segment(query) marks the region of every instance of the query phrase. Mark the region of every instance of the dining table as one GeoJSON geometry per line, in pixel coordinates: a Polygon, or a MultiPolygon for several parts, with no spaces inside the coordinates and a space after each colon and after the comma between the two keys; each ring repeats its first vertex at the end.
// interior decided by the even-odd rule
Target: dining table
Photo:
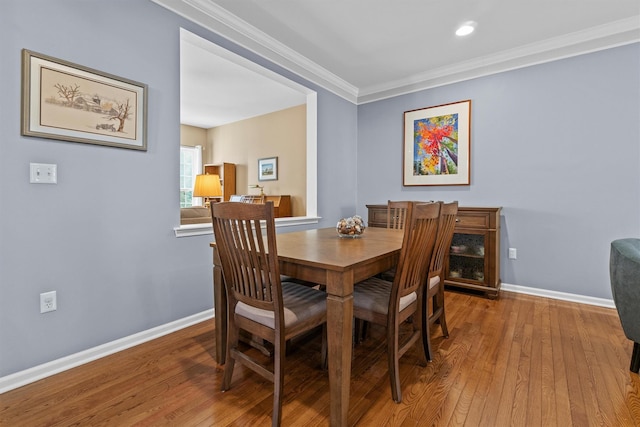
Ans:
{"type": "MultiPolygon", "coordinates": [[[[348,421],[353,332],[353,290],[356,283],[392,268],[397,264],[402,244],[403,234],[402,230],[369,227],[359,237],[340,237],[335,228],[325,228],[279,233],[276,237],[280,274],[293,278],[321,285],[326,289],[327,299],[327,326],[328,366],[330,401],[330,426],[346,426],[348,421]]],[[[227,306],[225,289],[221,270],[221,264],[213,241],[213,275],[215,319],[216,361],[222,365],[225,361],[227,326],[227,306]]]]}

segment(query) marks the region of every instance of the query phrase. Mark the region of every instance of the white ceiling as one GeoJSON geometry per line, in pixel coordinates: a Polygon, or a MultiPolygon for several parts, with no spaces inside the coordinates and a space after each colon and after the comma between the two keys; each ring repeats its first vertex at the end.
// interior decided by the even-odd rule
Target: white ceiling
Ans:
{"type": "Polygon", "coordinates": [[[305,103],[307,96],[284,78],[187,31],[182,30],[180,35],[181,105],[181,123],[206,129],[277,111],[305,103]]]}
{"type": "MultiPolygon", "coordinates": [[[[640,0],[632,0],[322,0],[152,0],[159,4],[355,103],[362,103],[502,71],[640,41],[640,0]],[[469,20],[477,22],[476,32],[465,38],[459,38],[453,34],[458,25],[469,20]]],[[[191,96],[183,96],[184,106],[190,104],[191,96]]]]}

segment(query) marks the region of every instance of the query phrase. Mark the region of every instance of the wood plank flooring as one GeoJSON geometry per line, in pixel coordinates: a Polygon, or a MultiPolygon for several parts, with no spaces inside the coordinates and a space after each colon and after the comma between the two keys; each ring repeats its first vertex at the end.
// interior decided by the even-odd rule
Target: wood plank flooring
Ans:
{"type": "MultiPolygon", "coordinates": [[[[349,425],[373,426],[640,426],[640,378],[629,371],[632,343],[624,336],[615,310],[505,292],[497,300],[447,291],[446,299],[450,339],[443,339],[438,328],[433,329],[434,359],[427,367],[419,367],[416,350],[409,351],[401,361],[403,402],[397,405],[391,399],[384,342],[384,329],[373,326],[369,338],[354,348],[349,425]]],[[[231,391],[220,393],[222,367],[213,362],[214,346],[213,320],[211,320],[40,381],[0,395],[0,426],[237,426],[270,425],[273,385],[240,366],[236,366],[231,391]]],[[[327,373],[318,369],[320,341],[317,335],[294,343],[288,357],[284,391],[283,426],[328,426],[329,404],[327,373]]]]}

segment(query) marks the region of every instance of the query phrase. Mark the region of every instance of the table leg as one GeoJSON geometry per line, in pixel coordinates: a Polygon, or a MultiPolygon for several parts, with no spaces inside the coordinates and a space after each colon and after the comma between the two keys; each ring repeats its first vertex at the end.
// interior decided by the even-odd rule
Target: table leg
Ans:
{"type": "Polygon", "coordinates": [[[348,421],[352,349],[353,301],[353,275],[349,274],[332,277],[332,273],[328,271],[327,280],[327,330],[330,397],[330,426],[346,426],[348,421]]]}

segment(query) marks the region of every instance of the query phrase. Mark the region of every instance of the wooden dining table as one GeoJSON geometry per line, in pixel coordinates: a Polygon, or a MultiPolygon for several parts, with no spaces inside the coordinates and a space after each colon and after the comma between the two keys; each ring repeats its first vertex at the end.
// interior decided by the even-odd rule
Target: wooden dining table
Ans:
{"type": "MultiPolygon", "coordinates": [[[[330,395],[330,426],[346,426],[348,417],[353,333],[353,292],[354,284],[391,268],[397,264],[401,248],[403,235],[403,231],[381,228],[367,228],[361,237],[355,238],[342,238],[338,236],[335,227],[277,234],[277,245],[280,273],[293,278],[324,285],[327,293],[327,320],[328,360],[330,395]]],[[[220,262],[213,242],[214,252],[214,301],[215,315],[216,357],[217,363],[224,363],[227,331],[226,300],[220,262]]]]}

